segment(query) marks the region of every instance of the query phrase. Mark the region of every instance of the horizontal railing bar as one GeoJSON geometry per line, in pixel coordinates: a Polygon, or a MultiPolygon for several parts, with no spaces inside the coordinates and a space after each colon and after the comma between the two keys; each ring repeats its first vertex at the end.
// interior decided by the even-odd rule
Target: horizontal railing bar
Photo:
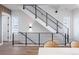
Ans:
{"type": "MultiPolygon", "coordinates": [[[[46,32],[20,32],[18,33],[22,33],[33,34],[40,34],[38,33],[43,34],[56,34],[58,33],[46,32]]],[[[59,32],[58,34],[62,34],[64,36],[63,34],[59,32]]]]}
{"type": "MultiPolygon", "coordinates": [[[[17,44],[26,44],[24,43],[14,43],[17,44]]],[[[29,44],[33,44],[31,43],[27,43],[27,45],[29,44]]],[[[43,44],[45,43],[41,43],[39,44],[43,44]]],[[[38,46],[38,43],[34,43],[37,44],[38,46]]]]}
{"type": "Polygon", "coordinates": [[[35,6],[37,4],[23,4],[23,6],[35,6]]]}
{"type": "MultiPolygon", "coordinates": [[[[21,33],[28,33],[26,34],[31,33],[37,33],[35,34],[42,33],[42,34],[45,33],[46,34],[47,33],[51,34],[52,32],[18,32],[21,33]]],[[[55,33],[55,34],[56,34],[57,33],[55,33]]],[[[53,34],[54,34],[54,33],[53,33],[53,34]]]]}

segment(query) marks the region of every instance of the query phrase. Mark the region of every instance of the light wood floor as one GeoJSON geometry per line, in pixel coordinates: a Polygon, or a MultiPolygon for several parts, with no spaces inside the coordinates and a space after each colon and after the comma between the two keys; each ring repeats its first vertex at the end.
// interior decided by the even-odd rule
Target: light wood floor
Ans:
{"type": "Polygon", "coordinates": [[[12,46],[11,43],[7,43],[9,42],[5,43],[4,44],[0,46],[0,55],[37,55],[38,53],[39,48],[34,46],[12,46]]]}

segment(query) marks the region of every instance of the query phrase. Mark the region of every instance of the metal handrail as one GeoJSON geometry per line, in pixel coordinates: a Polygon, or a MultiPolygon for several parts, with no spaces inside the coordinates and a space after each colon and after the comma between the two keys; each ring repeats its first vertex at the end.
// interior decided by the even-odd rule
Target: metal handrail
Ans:
{"type": "MultiPolygon", "coordinates": [[[[41,41],[41,36],[42,34],[50,34],[51,35],[51,39],[50,40],[54,40],[54,35],[57,34],[57,33],[52,33],[52,32],[20,32],[18,34],[20,34],[23,35],[25,37],[25,41],[26,43],[25,43],[26,46],[28,44],[28,42],[26,42],[26,40],[30,40],[32,43],[37,45],[38,44],[39,47],[41,44],[44,44],[46,41],[41,43],[40,41],[41,41]],[[31,39],[31,38],[28,37],[28,34],[37,34],[38,35],[38,43],[37,43],[31,39]],[[27,35],[26,34],[27,33],[27,35]],[[26,38],[27,38],[27,39],[26,38]]],[[[65,40],[64,42],[64,47],[66,45],[67,41],[66,41],[66,36],[64,37],[64,35],[61,34],[61,33],[58,33],[62,35],[63,40],[65,40]]],[[[16,44],[16,43],[14,43],[15,42],[15,37],[13,32],[13,36],[12,35],[13,39],[12,39],[12,45],[16,44]]],[[[63,43],[63,42],[62,42],[63,43]]],[[[17,44],[18,44],[18,43],[17,44]]]]}

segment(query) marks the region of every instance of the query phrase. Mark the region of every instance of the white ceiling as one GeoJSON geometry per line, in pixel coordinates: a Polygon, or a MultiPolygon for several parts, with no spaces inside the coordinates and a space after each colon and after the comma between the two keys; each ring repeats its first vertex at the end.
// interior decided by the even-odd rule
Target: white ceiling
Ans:
{"type": "MultiPolygon", "coordinates": [[[[58,8],[65,9],[70,10],[70,11],[75,9],[78,8],[79,8],[79,5],[77,4],[48,4],[45,6],[50,6],[51,8],[60,9],[58,8]]],[[[4,4],[4,6],[12,10],[21,10],[19,9],[23,7],[23,5],[21,4],[4,4]]],[[[43,3],[43,5],[44,5],[44,4],[43,3]]]]}
{"type": "Polygon", "coordinates": [[[77,8],[79,8],[79,5],[75,4],[53,4],[48,6],[52,7],[50,8],[61,9],[66,9],[71,11],[77,8]]]}

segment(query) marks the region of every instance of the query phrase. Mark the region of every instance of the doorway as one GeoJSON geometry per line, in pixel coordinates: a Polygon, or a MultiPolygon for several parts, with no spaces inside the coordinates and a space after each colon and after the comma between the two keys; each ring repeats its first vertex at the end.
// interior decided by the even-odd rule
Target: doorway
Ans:
{"type": "Polygon", "coordinates": [[[2,41],[3,45],[5,41],[6,43],[10,41],[10,15],[6,13],[3,12],[2,15],[2,41]]]}

